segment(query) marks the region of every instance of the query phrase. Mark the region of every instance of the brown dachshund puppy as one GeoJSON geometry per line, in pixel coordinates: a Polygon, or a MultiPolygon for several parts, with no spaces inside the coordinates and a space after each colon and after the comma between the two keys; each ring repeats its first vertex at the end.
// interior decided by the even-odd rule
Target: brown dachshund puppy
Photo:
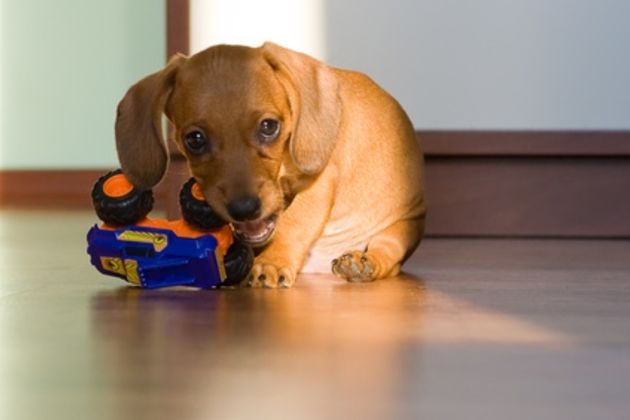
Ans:
{"type": "Polygon", "coordinates": [[[259,48],[219,45],[189,57],[175,56],[164,69],[143,79],[129,89],[119,105],[116,126],[117,149],[123,171],[137,187],[152,187],[160,181],[167,168],[168,156],[163,137],[162,114],[174,125],[176,142],[186,157],[193,175],[201,185],[207,201],[219,215],[231,222],[238,237],[260,250],[246,286],[291,287],[298,272],[332,272],[350,281],[368,281],[398,274],[403,261],[419,244],[424,228],[423,161],[410,120],[397,102],[364,74],[333,68],[305,55],[268,43],[259,48]]]}

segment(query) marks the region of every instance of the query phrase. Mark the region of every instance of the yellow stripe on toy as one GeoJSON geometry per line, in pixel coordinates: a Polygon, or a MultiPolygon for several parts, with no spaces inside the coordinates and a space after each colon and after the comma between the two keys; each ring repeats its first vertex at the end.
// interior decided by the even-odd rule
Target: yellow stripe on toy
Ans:
{"type": "Polygon", "coordinates": [[[168,244],[168,238],[166,234],[157,233],[131,230],[126,230],[118,235],[117,238],[124,241],[144,243],[152,243],[156,252],[160,252],[166,248],[168,244]]]}

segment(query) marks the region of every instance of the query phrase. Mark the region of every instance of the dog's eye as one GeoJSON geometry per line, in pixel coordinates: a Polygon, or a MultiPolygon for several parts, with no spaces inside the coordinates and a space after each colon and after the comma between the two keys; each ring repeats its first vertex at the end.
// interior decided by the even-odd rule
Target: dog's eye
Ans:
{"type": "Polygon", "coordinates": [[[277,120],[268,118],[261,121],[258,128],[258,136],[259,140],[263,143],[268,143],[276,139],[279,134],[280,130],[280,122],[277,120]]]}
{"type": "Polygon", "coordinates": [[[201,154],[205,152],[207,148],[207,141],[205,136],[202,132],[198,131],[191,131],[184,136],[184,143],[186,147],[191,153],[196,154],[201,154]]]}

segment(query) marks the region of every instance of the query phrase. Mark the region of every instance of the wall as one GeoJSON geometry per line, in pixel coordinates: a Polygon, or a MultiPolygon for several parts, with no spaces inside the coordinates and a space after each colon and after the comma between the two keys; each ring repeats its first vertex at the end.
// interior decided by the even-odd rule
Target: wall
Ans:
{"type": "MultiPolygon", "coordinates": [[[[364,70],[394,94],[407,109],[419,129],[630,129],[630,56],[628,52],[630,2],[623,0],[477,0],[471,3],[452,0],[342,0],[322,0],[323,13],[309,0],[315,19],[313,39],[326,38],[320,49],[331,64],[364,70]]],[[[113,143],[113,123],[116,104],[130,84],[164,64],[164,0],[1,0],[0,5],[0,169],[41,168],[94,168],[117,165],[113,143]]],[[[274,16],[261,20],[261,31],[274,16]]]]}
{"type": "Polygon", "coordinates": [[[323,0],[267,0],[263,1],[243,0],[190,0],[190,51],[195,53],[211,45],[224,43],[246,45],[256,47],[267,41],[275,42],[290,48],[297,49],[317,57],[323,57],[325,53],[323,26],[323,0]]]}
{"type": "Polygon", "coordinates": [[[361,69],[387,88],[405,106],[417,127],[424,129],[630,129],[630,2],[623,0],[479,0],[471,1],[449,0],[327,0],[325,14],[328,61],[339,66],[361,69]]]}
{"type": "Polygon", "coordinates": [[[0,79],[0,169],[98,168],[116,166],[113,131],[116,105],[128,87],[144,75],[161,67],[165,59],[165,0],[2,0],[0,4],[0,42],[1,72],[0,79]]]}

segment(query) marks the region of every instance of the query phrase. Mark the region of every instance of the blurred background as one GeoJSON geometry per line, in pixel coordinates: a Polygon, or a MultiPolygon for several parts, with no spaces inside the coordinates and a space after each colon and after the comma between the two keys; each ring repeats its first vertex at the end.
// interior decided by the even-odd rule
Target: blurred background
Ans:
{"type": "Polygon", "coordinates": [[[56,2],[41,0],[2,0],[0,12],[1,38],[1,94],[0,169],[100,168],[116,166],[116,159],[113,144],[113,125],[116,104],[128,87],[143,75],[158,69],[165,61],[166,13],[164,1],[143,0],[135,1],[118,0],[98,1],[63,0],[56,2]]]}
{"type": "Polygon", "coordinates": [[[161,67],[172,52],[193,53],[217,43],[238,43],[257,46],[267,39],[313,55],[333,65],[362,70],[398,98],[413,120],[427,153],[429,194],[435,208],[429,231],[436,234],[616,236],[630,234],[626,220],[630,203],[620,203],[614,198],[628,187],[626,166],[630,148],[630,57],[628,53],[630,3],[623,0],[530,0],[461,2],[453,0],[384,1],[374,0],[267,0],[107,0],[2,0],[0,7],[0,107],[0,197],[3,207],[36,202],[43,190],[48,194],[47,205],[69,206],[86,201],[75,197],[94,173],[117,166],[113,135],[115,107],[127,88],[137,80],[161,67]],[[594,227],[588,216],[609,209],[612,198],[618,210],[594,227]],[[489,209],[477,202],[480,195],[506,217],[484,220],[489,209]],[[576,214],[571,202],[591,197],[594,204],[576,214]],[[454,226],[452,218],[471,214],[476,221],[454,226]],[[573,223],[567,229],[556,226],[563,219],[573,223]]]}
{"type": "MultiPolygon", "coordinates": [[[[226,419],[243,418],[348,419],[628,419],[630,387],[630,240],[630,215],[630,0],[0,0],[0,419],[226,419]],[[370,284],[349,284],[330,275],[302,275],[294,290],[199,291],[184,289],[143,290],[102,276],[87,262],[85,233],[97,220],[90,203],[90,190],[97,177],[117,166],[113,128],[117,103],[133,83],[158,69],[176,52],[190,54],[220,42],[260,45],[266,39],[309,53],[335,66],[357,69],[371,76],[401,102],[412,119],[425,154],[429,236],[404,266],[404,275],[370,284]]],[[[174,217],[181,182],[188,177],[185,160],[173,149],[168,176],[156,192],[161,207],[174,217]]]]}

